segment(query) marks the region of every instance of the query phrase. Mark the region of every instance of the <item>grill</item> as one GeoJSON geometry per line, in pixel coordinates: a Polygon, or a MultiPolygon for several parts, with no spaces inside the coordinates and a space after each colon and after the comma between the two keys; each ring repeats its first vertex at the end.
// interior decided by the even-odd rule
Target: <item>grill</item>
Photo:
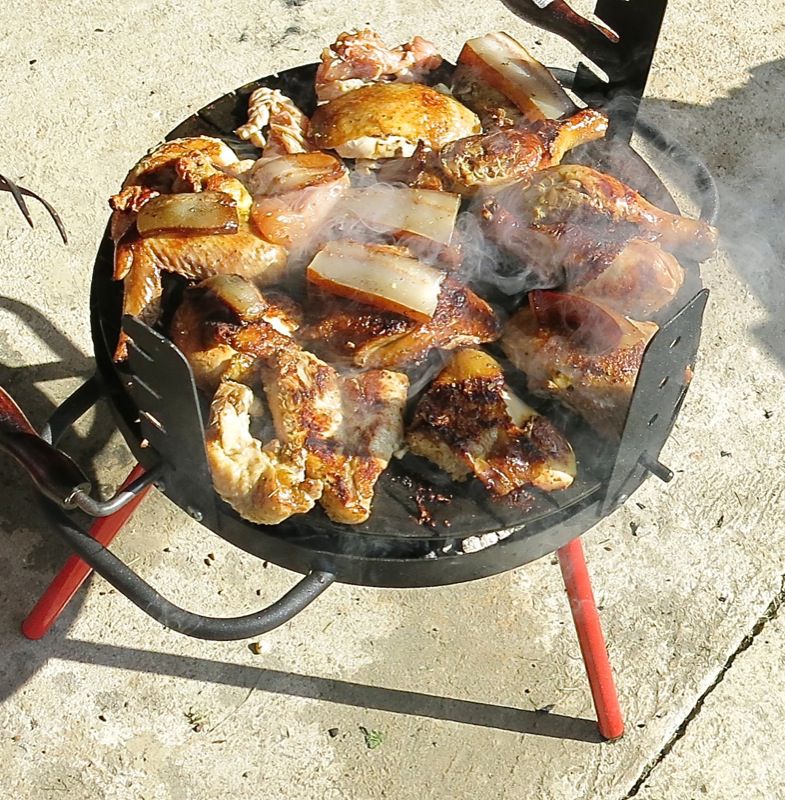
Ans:
{"type": "MultiPolygon", "coordinates": [[[[156,331],[130,316],[121,320],[121,285],[111,280],[113,247],[107,230],[95,260],[90,303],[96,374],[60,406],[42,432],[42,438],[54,444],[77,418],[101,398],[107,400],[120,431],[143,470],[110,501],[91,500],[78,467],[65,456],[39,441],[8,397],[4,402],[2,445],[27,467],[48,498],[41,503],[52,526],[88,564],[139,606],[166,626],[201,638],[230,639],[258,635],[286,621],[335,581],[381,587],[408,587],[450,584],[502,573],[564,547],[626,500],[651,473],[668,482],[673,474],[657,460],[684,400],[699,344],[702,316],[708,293],[702,286],[698,264],[682,261],[687,277],[679,294],[657,321],[661,327],[646,349],[620,442],[598,446],[598,439],[581,421],[554,406],[543,409],[564,429],[579,458],[578,478],[570,489],[552,494],[537,494],[530,509],[490,501],[481,486],[451,484],[412,456],[394,460],[377,485],[373,514],[367,522],[353,527],[333,523],[318,509],[275,526],[259,526],[244,520],[214,494],[202,442],[207,401],[196,389],[190,367],[176,347],[156,331]],[[62,511],[76,506],[96,517],[127,513],[153,482],[172,501],[224,539],[254,555],[304,575],[288,594],[260,613],[232,619],[209,618],[187,612],[171,604],[62,511]],[[424,482],[454,496],[449,506],[439,506],[432,529],[418,524],[413,486],[424,482]],[[111,357],[121,326],[130,338],[128,363],[118,367],[111,357]]],[[[665,1],[600,0],[596,13],[620,35],[619,45],[602,45],[559,17],[560,0],[542,9],[510,0],[520,14],[583,45],[584,54],[608,74],[606,82],[584,63],[574,72],[553,70],[562,83],[590,104],[622,109],[612,115],[609,139],[584,148],[580,159],[625,181],[661,207],[677,212],[676,204],[654,171],[629,144],[633,130],[687,174],[702,200],[701,218],[713,223],[718,203],[712,178],[700,161],[636,115],[665,9],[665,1]]],[[[250,83],[204,107],[173,130],[167,138],[202,135],[223,138],[242,158],[255,156],[232,132],[245,121],[248,95],[260,85],[282,90],[308,114],[314,109],[313,82],[316,65],[307,65],[250,83]]]]}

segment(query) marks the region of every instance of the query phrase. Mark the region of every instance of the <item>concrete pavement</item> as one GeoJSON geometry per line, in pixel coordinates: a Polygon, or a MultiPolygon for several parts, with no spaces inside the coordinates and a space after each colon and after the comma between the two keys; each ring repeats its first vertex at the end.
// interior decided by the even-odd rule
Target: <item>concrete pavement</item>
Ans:
{"type": "MultiPolygon", "coordinates": [[[[18,635],[19,622],[65,557],[31,508],[32,493],[8,459],[2,461],[0,585],[0,783],[6,796],[171,800],[219,797],[319,800],[390,798],[511,798],[621,800],[636,792],[647,800],[781,796],[778,724],[785,698],[780,666],[781,620],[757,624],[781,595],[785,550],[782,441],[785,428],[782,232],[784,110],[775,95],[785,76],[785,32],[776,0],[698,6],[675,1],[668,12],[643,111],[704,157],[722,182],[724,250],[703,269],[711,293],[696,379],[662,460],[678,473],[672,485],[651,483],[585,539],[629,730],[622,742],[601,745],[593,734],[591,702],[557,567],[549,557],[512,573],[453,588],[397,591],[335,586],[307,612],[265,638],[257,655],[243,643],[198,643],[163,630],[97,578],[46,640],[32,644],[18,635]],[[382,733],[382,743],[371,750],[361,728],[382,733]],[[756,725],[749,706],[765,709],[756,725]]],[[[424,34],[453,58],[466,37],[506,28],[546,63],[571,67],[576,57],[567,45],[518,21],[499,3],[467,4],[452,0],[340,6],[321,0],[266,0],[263,4],[77,1],[7,0],[0,22],[0,171],[45,194],[62,212],[72,240],[64,248],[39,209],[31,232],[5,196],[0,198],[0,378],[37,423],[90,372],[88,289],[93,257],[107,218],[106,200],[137,156],[203,104],[261,75],[309,61],[341,30],[369,23],[393,42],[424,34]]],[[[295,577],[224,545],[159,496],[150,496],[114,548],[175,601],[215,615],[247,612],[279,595],[295,577]]],[[[131,467],[128,452],[100,409],[66,445],[81,461],[97,454],[97,471],[109,491],[131,467]]]]}

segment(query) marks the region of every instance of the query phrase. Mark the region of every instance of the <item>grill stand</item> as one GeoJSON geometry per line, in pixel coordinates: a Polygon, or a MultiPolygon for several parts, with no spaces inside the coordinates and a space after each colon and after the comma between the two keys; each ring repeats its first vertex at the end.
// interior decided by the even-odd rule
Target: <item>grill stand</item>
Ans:
{"type": "MultiPolygon", "coordinates": [[[[604,637],[580,538],[577,538],[557,551],[563,578],[597,716],[599,733],[607,740],[612,741],[623,736],[624,725],[604,637]]],[[[94,570],[77,555],[72,555],[22,623],[21,630],[28,639],[37,640],[46,635],[80,587],[94,570]]],[[[108,545],[121,530],[149,490],[148,485],[123,507],[111,515],[96,519],[88,534],[102,546],[108,545]]],[[[123,489],[145,473],[138,464],[123,484],[123,489]]]]}

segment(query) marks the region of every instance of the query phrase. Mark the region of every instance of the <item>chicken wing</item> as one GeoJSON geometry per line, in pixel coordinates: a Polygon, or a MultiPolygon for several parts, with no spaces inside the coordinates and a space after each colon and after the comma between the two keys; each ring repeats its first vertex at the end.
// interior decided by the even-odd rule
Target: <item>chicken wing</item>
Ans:
{"type": "MultiPolygon", "coordinates": [[[[376,482],[403,441],[403,415],[409,383],[405,375],[385,370],[373,370],[346,378],[274,327],[293,322],[290,315],[272,302],[249,304],[245,294],[243,320],[238,313],[230,315],[223,299],[205,333],[185,337],[191,348],[184,351],[195,373],[202,372],[202,386],[219,379],[214,427],[216,434],[209,455],[221,496],[249,520],[277,522],[292,513],[302,513],[303,506],[318,500],[331,520],[352,525],[366,520],[370,514],[376,482]],[[250,443],[248,411],[253,395],[239,391],[239,380],[252,384],[261,379],[276,437],[266,445],[250,443]],[[274,480],[287,481],[285,500],[266,499],[261,489],[255,490],[247,475],[259,476],[259,485],[269,489],[274,480]],[[252,449],[249,455],[239,453],[240,441],[252,449]],[[232,430],[234,445],[228,445],[225,430],[232,430]],[[241,439],[237,433],[238,424],[244,431],[241,439]]],[[[181,306],[174,323],[187,324],[204,312],[205,303],[215,303],[215,293],[201,286],[196,297],[181,306]]]]}
{"type": "MultiPolygon", "coordinates": [[[[212,236],[162,236],[127,239],[116,246],[115,268],[124,275],[123,314],[138,316],[147,323],[157,320],[162,289],[161,272],[170,271],[195,280],[218,274],[236,274],[247,278],[260,287],[277,282],[284,274],[287,261],[287,250],[258,236],[244,223],[236,234],[212,236]]],[[[114,355],[115,361],[123,361],[126,356],[127,339],[122,334],[114,355]]]]}
{"type": "Polygon", "coordinates": [[[309,474],[323,482],[324,489],[319,502],[331,520],[346,524],[355,524],[365,521],[370,514],[376,483],[388,464],[393,454],[403,444],[403,416],[409,383],[404,374],[386,370],[371,370],[350,378],[342,378],[341,385],[342,427],[332,439],[311,440],[309,444],[309,474]]]}
{"type": "Polygon", "coordinates": [[[616,439],[621,435],[644,350],[659,327],[654,323],[629,320],[586,298],[561,293],[536,291],[529,294],[530,303],[515,314],[506,325],[501,344],[510,361],[527,375],[528,388],[532,393],[553,398],[574,411],[603,436],[616,439]]]}
{"type": "Polygon", "coordinates": [[[568,442],[547,419],[533,410],[508,388],[500,364],[481,350],[466,349],[457,352],[420,399],[406,438],[410,451],[434,462],[454,479],[461,481],[473,473],[492,494],[503,496],[528,485],[549,491],[565,488],[572,483],[576,473],[575,456],[568,442]]]}

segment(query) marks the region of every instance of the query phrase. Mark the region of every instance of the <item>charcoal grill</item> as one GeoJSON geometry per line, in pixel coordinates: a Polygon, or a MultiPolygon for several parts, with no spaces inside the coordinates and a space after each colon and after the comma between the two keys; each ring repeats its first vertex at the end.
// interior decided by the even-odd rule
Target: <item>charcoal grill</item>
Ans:
{"type": "MultiPolygon", "coordinates": [[[[688,277],[645,352],[621,440],[598,448],[596,438],[580,421],[552,408],[576,449],[580,475],[570,490],[538,495],[528,510],[490,500],[480,487],[436,485],[454,496],[448,507],[438,506],[433,529],[419,525],[412,484],[440,480],[412,455],[393,463],[379,482],[372,518],[358,527],[334,524],[319,509],[276,526],[257,526],[242,519],[213,493],[203,442],[206,401],[197,391],[188,362],[168,339],[135,318],[121,318],[121,286],[111,279],[113,248],[107,229],[95,261],[90,302],[96,373],[58,408],[41,433],[40,441],[8,397],[0,405],[5,428],[0,443],[27,467],[42,492],[42,506],[51,525],[86,563],[146,612],[166,626],[196,637],[224,640],[257,636],[292,618],[335,580],[368,586],[407,587],[441,585],[476,579],[512,569],[558,549],[604,735],[611,739],[621,734],[620,719],[608,722],[609,692],[615,696],[608,669],[604,690],[589,662],[606,658],[578,536],[626,500],[651,473],[668,482],[673,474],[657,460],[682,404],[696,356],[706,298],[697,263],[683,263],[688,277]],[[305,575],[287,594],[262,612],[232,619],[206,617],[176,608],[104,547],[152,484],[213,532],[247,552],[305,575]],[[53,447],[74,422],[100,399],[105,399],[139,466],[114,498],[103,502],[92,499],[77,465],[53,447]],[[128,364],[116,366],[111,357],[121,326],[130,339],[128,364]],[[65,511],[77,508],[103,520],[88,534],[65,511]],[[592,609],[577,608],[588,596],[592,609]]],[[[619,45],[587,46],[586,54],[611,77],[605,82],[585,63],[576,72],[554,71],[565,85],[597,106],[624,92],[623,112],[613,117],[610,140],[584,148],[582,159],[627,181],[664,209],[678,209],[657,175],[629,144],[632,129],[686,170],[703,201],[701,217],[713,223],[718,204],[712,178],[702,163],[656,129],[636,118],[666,1],[601,0],[596,13],[619,33],[619,45]],[[629,10],[645,6],[645,24],[629,10]]],[[[225,139],[242,157],[255,155],[232,131],[245,121],[248,95],[260,85],[280,89],[308,113],[313,110],[314,65],[306,65],[252,82],[206,106],[172,130],[167,138],[207,135],[225,139]]],[[[70,579],[64,577],[47,598],[48,618],[28,618],[26,634],[38,636],[53,622],[52,599],[78,586],[90,569],[74,559],[70,579]]],[[[565,33],[548,7],[509,0],[524,17],[565,33]]]]}

